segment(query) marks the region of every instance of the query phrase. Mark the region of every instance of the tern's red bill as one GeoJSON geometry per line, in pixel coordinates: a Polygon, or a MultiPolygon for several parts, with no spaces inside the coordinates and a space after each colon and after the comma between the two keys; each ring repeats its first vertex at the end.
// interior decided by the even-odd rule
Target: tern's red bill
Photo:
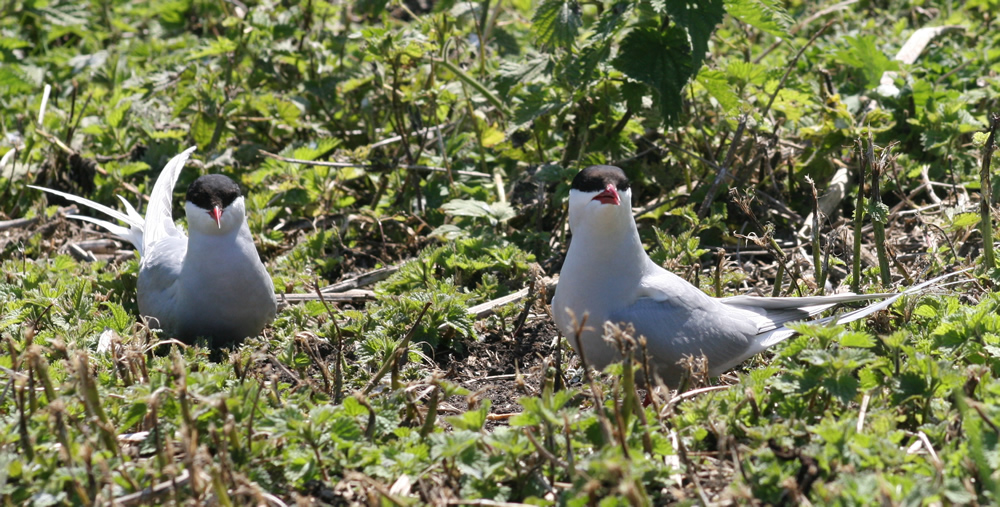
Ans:
{"type": "Polygon", "coordinates": [[[620,205],[621,200],[617,190],[614,185],[609,183],[602,192],[593,198],[593,200],[597,200],[603,204],[609,204],[620,205]]]}
{"type": "Polygon", "coordinates": [[[215,206],[207,213],[214,219],[218,226],[221,230],[221,222],[223,211],[220,207],[215,206]]]}

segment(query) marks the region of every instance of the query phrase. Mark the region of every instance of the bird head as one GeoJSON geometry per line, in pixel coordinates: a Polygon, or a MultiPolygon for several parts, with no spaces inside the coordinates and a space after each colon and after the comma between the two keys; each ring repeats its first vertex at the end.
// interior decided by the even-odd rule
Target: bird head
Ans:
{"type": "Polygon", "coordinates": [[[630,183],[624,172],[619,167],[596,165],[585,168],[576,175],[572,182],[569,199],[569,212],[570,226],[576,235],[582,227],[597,227],[608,226],[615,222],[631,219],[631,194],[630,183]]]}
{"type": "Polygon", "coordinates": [[[200,233],[214,235],[222,235],[227,234],[239,228],[245,221],[245,203],[239,187],[232,179],[220,174],[211,174],[200,177],[192,183],[188,189],[185,206],[189,229],[200,233]]]}

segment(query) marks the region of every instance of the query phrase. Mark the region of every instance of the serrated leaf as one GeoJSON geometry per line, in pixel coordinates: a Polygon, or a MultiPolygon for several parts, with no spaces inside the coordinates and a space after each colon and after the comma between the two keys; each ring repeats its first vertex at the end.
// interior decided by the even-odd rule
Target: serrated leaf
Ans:
{"type": "Polygon", "coordinates": [[[722,71],[712,70],[705,68],[700,71],[696,79],[720,105],[726,112],[733,111],[739,107],[740,101],[733,88],[722,71]]]}
{"type": "Polygon", "coordinates": [[[881,202],[877,203],[869,202],[868,205],[867,210],[870,219],[874,222],[885,224],[888,222],[889,209],[888,206],[881,202]]]}
{"type": "Polygon", "coordinates": [[[491,404],[490,400],[486,399],[478,410],[470,410],[458,416],[448,417],[446,419],[454,428],[464,430],[478,431],[482,429],[487,419],[491,404]]]}
{"type": "Polygon", "coordinates": [[[970,212],[968,213],[961,213],[955,216],[950,227],[953,230],[974,226],[979,224],[981,218],[979,214],[970,212]]]}
{"type": "Polygon", "coordinates": [[[773,105],[773,110],[783,113],[790,122],[796,122],[802,118],[803,114],[812,111],[812,96],[791,88],[783,88],[778,93],[773,105]]]}
{"type": "Polygon", "coordinates": [[[679,119],[682,109],[682,91],[692,73],[690,50],[686,34],[681,28],[671,27],[663,31],[651,28],[635,29],[622,41],[618,55],[613,62],[613,66],[631,79],[644,83],[655,91],[659,100],[660,110],[665,122],[672,123],[679,119]]]}
{"type": "Polygon", "coordinates": [[[741,60],[732,60],[727,63],[725,71],[727,76],[738,81],[742,85],[750,84],[763,85],[767,77],[767,68],[763,65],[741,60]]]}
{"type": "Polygon", "coordinates": [[[465,216],[483,218],[487,218],[492,225],[505,221],[513,217],[515,213],[512,207],[507,203],[498,202],[491,205],[482,201],[461,199],[455,199],[441,206],[441,209],[447,214],[455,216],[465,216]]]}
{"type": "Polygon", "coordinates": [[[69,59],[67,63],[73,68],[74,72],[79,72],[87,68],[96,69],[104,65],[110,54],[107,50],[101,50],[91,54],[77,55],[69,59]]]}
{"type": "Polygon", "coordinates": [[[778,1],[774,0],[725,0],[725,8],[728,13],[741,21],[769,34],[783,38],[788,38],[787,28],[793,23],[791,17],[778,1]]]}
{"type": "Polygon", "coordinates": [[[504,141],[505,137],[503,132],[493,127],[489,127],[481,134],[481,144],[485,147],[491,147],[504,141]]]}
{"type": "Polygon", "coordinates": [[[486,217],[491,214],[491,210],[489,204],[482,201],[461,199],[455,199],[441,206],[441,208],[446,214],[458,216],[482,217],[486,217]]]}
{"type": "Polygon", "coordinates": [[[113,108],[106,113],[106,120],[109,126],[116,128],[121,124],[124,119],[126,113],[131,108],[132,102],[126,99],[127,100],[122,100],[113,108]]]}
{"type": "Polygon", "coordinates": [[[621,91],[622,94],[627,106],[633,110],[638,111],[643,108],[643,99],[648,93],[648,88],[642,84],[634,81],[628,81],[622,84],[621,91]]]}
{"type": "Polygon", "coordinates": [[[7,307],[6,313],[0,320],[0,332],[10,327],[21,323],[25,319],[24,314],[25,312],[23,308],[18,308],[14,311],[7,307]]]}
{"type": "Polygon", "coordinates": [[[342,403],[342,407],[347,415],[354,417],[368,415],[368,410],[353,396],[345,397],[342,403]]]}
{"type": "Polygon", "coordinates": [[[550,73],[551,60],[546,55],[538,54],[526,58],[518,62],[506,60],[500,63],[499,72],[499,77],[496,82],[497,91],[502,95],[507,95],[514,86],[520,83],[529,83],[541,78],[547,77],[550,73]]]}
{"type": "Polygon", "coordinates": [[[838,398],[844,403],[848,403],[854,399],[857,393],[859,383],[858,380],[848,373],[842,373],[834,377],[828,377],[823,382],[823,387],[832,395],[838,398]]]}
{"type": "Polygon", "coordinates": [[[198,114],[191,126],[191,135],[200,148],[203,148],[211,142],[216,126],[216,119],[206,114],[198,114]]]}
{"type": "Polygon", "coordinates": [[[278,97],[273,94],[267,94],[260,97],[253,102],[253,106],[264,116],[277,116],[284,122],[294,126],[302,112],[294,102],[278,97]]]}
{"type": "Polygon", "coordinates": [[[548,0],[539,6],[532,20],[532,29],[541,45],[547,47],[557,46],[568,47],[574,42],[582,23],[581,9],[579,3],[574,0],[548,0]]]}
{"type": "Polygon", "coordinates": [[[0,49],[6,50],[8,51],[20,48],[26,47],[30,47],[32,45],[27,41],[17,38],[2,36],[0,36],[0,49]]]}
{"type": "Polygon", "coordinates": [[[513,132],[528,125],[532,122],[549,114],[559,112],[570,103],[561,101],[554,97],[550,97],[544,89],[540,86],[534,86],[531,94],[522,98],[522,100],[516,107],[513,114],[513,119],[508,129],[508,133],[513,132]]]}
{"type": "Polygon", "coordinates": [[[859,384],[861,389],[868,390],[876,388],[880,384],[879,379],[875,372],[874,368],[869,366],[863,369],[858,372],[859,378],[859,384]]]}
{"type": "Polygon", "coordinates": [[[854,37],[845,37],[848,47],[835,52],[835,59],[841,63],[854,68],[860,71],[864,80],[863,87],[868,88],[875,88],[879,83],[884,71],[899,70],[899,62],[890,59],[876,47],[877,38],[873,35],[854,37]]]}
{"type": "Polygon", "coordinates": [[[605,61],[610,52],[610,46],[606,44],[587,47],[581,51],[565,66],[563,75],[568,83],[574,87],[584,87],[594,82],[595,71],[600,64],[605,61]]]}
{"type": "Polygon", "coordinates": [[[606,40],[617,34],[622,25],[627,21],[634,9],[634,3],[626,1],[619,1],[614,4],[603,12],[597,22],[590,40],[599,41],[606,40]]]}
{"type": "Polygon", "coordinates": [[[187,58],[188,61],[192,60],[229,53],[235,51],[237,47],[237,42],[227,38],[219,37],[204,47],[191,53],[187,58]]]}
{"type": "Polygon", "coordinates": [[[71,3],[67,2],[53,7],[43,7],[37,11],[42,14],[46,22],[56,26],[73,27],[86,25],[88,21],[87,17],[88,13],[84,5],[71,3]]]}
{"type": "Polygon", "coordinates": [[[151,131],[150,135],[152,139],[183,139],[187,134],[185,131],[177,129],[171,129],[173,130],[151,131]]]}
{"type": "Polygon", "coordinates": [[[137,401],[130,406],[119,426],[120,428],[127,429],[131,429],[140,423],[144,417],[148,416],[148,406],[145,402],[137,401]]]}
{"type": "Polygon", "coordinates": [[[322,156],[327,154],[342,143],[339,139],[325,137],[312,141],[309,145],[295,147],[295,150],[286,150],[286,152],[290,152],[289,156],[293,158],[312,161],[322,156]]]}
{"type": "Polygon", "coordinates": [[[840,346],[847,347],[870,348],[875,346],[876,344],[875,340],[868,334],[863,332],[848,332],[840,336],[840,346]]]}
{"type": "Polygon", "coordinates": [[[10,94],[16,94],[28,92],[34,89],[33,85],[22,77],[22,75],[17,71],[13,65],[6,64],[0,67],[0,90],[5,90],[10,94]]]}
{"type": "Polygon", "coordinates": [[[666,2],[666,10],[672,21],[687,31],[691,45],[692,69],[696,70],[700,67],[705,56],[708,51],[708,42],[716,26],[722,21],[725,11],[722,0],[703,0],[695,1],[687,0],[685,1],[672,1],[666,2]]]}
{"type": "Polygon", "coordinates": [[[490,205],[491,215],[496,222],[503,222],[508,220],[516,215],[516,212],[510,204],[506,202],[496,202],[490,205]]]}
{"type": "Polygon", "coordinates": [[[111,313],[102,321],[108,326],[121,335],[127,335],[135,319],[120,305],[113,302],[106,302],[102,305],[111,313]]]}

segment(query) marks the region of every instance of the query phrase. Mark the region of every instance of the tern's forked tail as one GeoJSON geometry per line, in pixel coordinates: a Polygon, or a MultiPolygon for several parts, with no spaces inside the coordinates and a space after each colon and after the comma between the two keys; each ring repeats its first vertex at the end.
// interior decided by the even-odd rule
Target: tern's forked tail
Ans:
{"type": "Polygon", "coordinates": [[[62,197],[70,201],[89,207],[127,224],[130,227],[123,227],[113,223],[87,216],[77,215],[68,215],[69,218],[73,218],[93,223],[105,229],[120,238],[129,241],[142,255],[143,249],[144,219],[124,197],[118,196],[125,206],[127,214],[82,197],[44,187],[29,185],[29,187],[62,197]]]}

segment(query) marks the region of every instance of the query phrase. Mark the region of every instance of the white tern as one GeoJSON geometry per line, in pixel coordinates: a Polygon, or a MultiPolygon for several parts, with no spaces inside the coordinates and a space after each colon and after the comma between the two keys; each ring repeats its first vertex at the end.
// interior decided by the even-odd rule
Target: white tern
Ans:
{"type": "Polygon", "coordinates": [[[557,326],[576,350],[577,332],[588,364],[600,368],[620,358],[619,352],[603,338],[604,322],[632,324],[636,337],[646,336],[650,366],[667,385],[674,386],[680,381],[684,369],[678,364],[685,356],[706,357],[709,376],[718,376],[752,356],[794,335],[784,324],[813,316],[839,303],[879,299],[883,301],[837,317],[837,322],[844,323],[859,319],[888,306],[903,294],[913,293],[936,283],[941,277],[915,286],[902,293],[857,295],[853,294],[806,297],[762,297],[742,296],[714,298],[652,261],[644,250],[632,213],[630,183],[622,169],[611,166],[591,166],[578,173],[572,183],[569,198],[569,221],[572,238],[552,302],[553,317],[557,326]],[[587,318],[583,329],[578,325],[586,313],[587,318]]]}
{"type": "Polygon", "coordinates": [[[275,317],[277,306],[273,283],[256,250],[246,219],[245,203],[239,187],[233,180],[219,173],[199,177],[188,188],[185,208],[190,236],[175,225],[172,215],[172,194],[182,168],[193,151],[193,147],[172,158],[163,169],[153,188],[145,219],[122,197],[127,213],[123,213],[81,197],[47,188],[31,186],[102,212],[128,225],[124,227],[91,217],[75,215],[69,217],[91,222],[132,243],[141,256],[137,285],[137,298],[140,314],[148,318],[152,327],[161,329],[169,336],[189,342],[198,337],[210,338],[213,345],[228,345],[258,334],[275,317]]]}

